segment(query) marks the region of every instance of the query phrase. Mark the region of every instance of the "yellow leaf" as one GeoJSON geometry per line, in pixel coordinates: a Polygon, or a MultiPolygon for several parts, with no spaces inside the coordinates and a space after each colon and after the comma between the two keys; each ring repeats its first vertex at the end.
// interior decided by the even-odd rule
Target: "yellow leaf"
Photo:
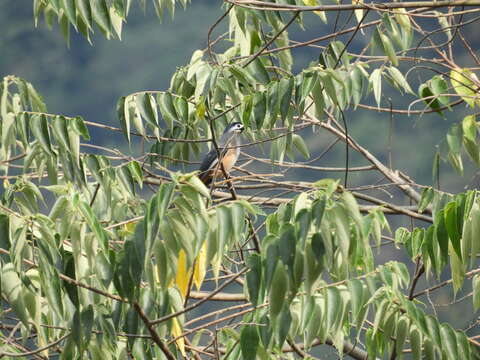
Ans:
{"type": "Polygon", "coordinates": [[[461,96],[464,101],[473,108],[475,104],[475,99],[478,88],[476,84],[475,85],[476,76],[471,70],[465,69],[455,68],[450,73],[450,79],[453,87],[456,93],[461,96]]]}
{"type": "Polygon", "coordinates": [[[206,258],[207,252],[207,244],[205,241],[201,248],[196,260],[194,272],[194,282],[197,289],[198,290],[200,290],[202,284],[205,277],[207,265],[206,263],[207,257],[206,258]]]}
{"type": "Polygon", "coordinates": [[[206,111],[206,107],[204,102],[202,100],[198,106],[197,106],[196,110],[196,114],[198,118],[203,119],[205,118],[206,111]]]}
{"type": "Polygon", "coordinates": [[[112,25],[115,31],[120,41],[121,39],[123,21],[122,17],[118,14],[117,10],[112,6],[109,11],[112,25]]]}
{"type": "MultiPolygon", "coordinates": [[[[177,318],[173,318],[172,321],[172,334],[174,338],[180,336],[183,332],[179,322],[177,318]]],[[[186,358],[186,356],[184,339],[183,337],[176,340],[176,344],[177,346],[181,352],[184,358],[186,358]]]]}
{"type": "Polygon", "coordinates": [[[137,223],[137,221],[132,221],[134,222],[130,222],[124,225],[124,230],[126,233],[133,234],[134,232],[135,227],[137,223]]]}
{"type": "Polygon", "coordinates": [[[408,13],[405,8],[399,8],[398,10],[394,12],[396,20],[404,30],[408,32],[411,30],[411,26],[410,19],[408,13]]]}
{"type": "Polygon", "coordinates": [[[185,250],[181,249],[179,253],[177,268],[176,284],[183,298],[187,295],[188,287],[191,271],[187,269],[187,263],[185,250]]]}
{"type": "MultiPolygon", "coordinates": [[[[363,9],[355,9],[354,12],[355,12],[355,16],[358,22],[360,22],[362,20],[363,16],[363,9]]],[[[363,4],[363,0],[352,0],[352,4],[355,5],[359,4],[363,4]]]]}
{"type": "Polygon", "coordinates": [[[218,278],[222,261],[222,259],[217,253],[211,261],[212,271],[215,278],[218,278]]]}
{"type": "MultiPolygon", "coordinates": [[[[307,6],[318,6],[319,4],[317,0],[303,0],[303,3],[307,6]]],[[[320,17],[323,22],[326,23],[327,23],[327,19],[324,11],[314,11],[315,14],[320,17]]]]}

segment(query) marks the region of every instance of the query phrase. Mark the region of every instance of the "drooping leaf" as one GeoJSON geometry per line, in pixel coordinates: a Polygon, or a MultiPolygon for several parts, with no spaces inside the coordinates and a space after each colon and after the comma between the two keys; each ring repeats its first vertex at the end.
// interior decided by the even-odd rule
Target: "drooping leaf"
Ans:
{"type": "Polygon", "coordinates": [[[241,332],[240,339],[240,345],[242,353],[244,359],[255,359],[259,342],[259,338],[256,327],[252,325],[248,325],[243,328],[241,332]]]}
{"type": "Polygon", "coordinates": [[[275,268],[270,289],[269,301],[270,307],[270,315],[272,319],[275,319],[279,314],[285,302],[285,298],[287,293],[288,287],[288,277],[286,269],[284,265],[280,261],[275,268]]]}
{"type": "Polygon", "coordinates": [[[381,78],[382,74],[382,70],[378,68],[373,71],[370,76],[370,82],[371,86],[373,89],[375,99],[378,106],[380,106],[381,97],[382,93],[382,83],[381,78]]]}
{"type": "Polygon", "coordinates": [[[475,75],[472,71],[467,69],[455,68],[450,73],[450,80],[453,87],[455,91],[470,107],[474,107],[477,98],[477,94],[478,88],[473,79],[476,79],[475,75]]]}

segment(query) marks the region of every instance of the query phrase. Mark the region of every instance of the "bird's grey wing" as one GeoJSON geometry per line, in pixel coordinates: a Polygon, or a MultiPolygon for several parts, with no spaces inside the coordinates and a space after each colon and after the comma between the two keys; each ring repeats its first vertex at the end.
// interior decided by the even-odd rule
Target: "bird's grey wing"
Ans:
{"type": "Polygon", "coordinates": [[[201,174],[207,171],[213,167],[218,161],[217,156],[217,152],[215,148],[212,148],[206,155],[203,160],[201,164],[199,169],[201,174]]]}

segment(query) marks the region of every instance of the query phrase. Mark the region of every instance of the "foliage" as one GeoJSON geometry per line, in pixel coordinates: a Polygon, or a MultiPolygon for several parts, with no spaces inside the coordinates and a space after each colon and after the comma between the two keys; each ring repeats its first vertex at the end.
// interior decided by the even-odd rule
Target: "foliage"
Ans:
{"type": "MultiPolygon", "coordinates": [[[[380,160],[349,135],[345,111],[366,108],[385,112],[436,113],[447,119],[446,111],[463,102],[473,111],[460,122],[452,122],[441,153],[437,153],[433,174],[438,177],[440,158],[444,156],[461,175],[465,152],[476,166],[480,161],[474,109],[479,105],[478,80],[473,69],[458,66],[450,42],[468,43],[460,32],[466,21],[455,27],[459,40],[450,32],[456,16],[473,16],[478,9],[443,12],[427,1],[412,8],[403,3],[377,5],[319,5],[311,1],[266,2],[258,1],[227,1],[223,18],[229,19],[229,32],[213,41],[214,24],[209,32],[207,49],[194,52],[188,65],[178,68],[167,91],[144,91],[122,97],[117,104],[119,128],[49,112],[33,85],[15,76],[4,77],[0,91],[1,138],[0,151],[3,191],[0,207],[0,247],[3,332],[1,355],[73,358],[179,358],[187,356],[234,359],[312,357],[317,345],[326,344],[356,359],[398,357],[411,353],[414,358],[478,359],[477,323],[463,330],[439,319],[429,294],[452,283],[455,295],[470,281],[473,308],[479,309],[478,235],[480,226],[480,197],[476,189],[454,195],[418,184],[380,160]],[[247,146],[268,143],[270,159],[247,155],[253,163],[267,162],[279,168],[327,169],[316,165],[318,148],[304,141],[305,129],[330,133],[372,165],[352,168],[347,151],[344,184],[338,178],[310,181],[275,179],[276,174],[265,174],[238,168],[244,175],[226,179],[207,189],[194,172],[174,171],[202,153],[202,143],[215,143],[225,124],[239,120],[246,126],[247,146]],[[328,41],[317,61],[293,75],[294,49],[311,43],[291,43],[286,29],[294,23],[304,27],[304,12],[313,12],[319,21],[331,20],[330,11],[352,11],[354,26],[321,38],[328,41]],[[374,183],[358,189],[348,185],[348,173],[354,171],[376,171],[402,193],[383,200],[361,192],[377,188],[374,183]],[[90,128],[123,133],[128,144],[149,147],[138,157],[90,143],[90,128]],[[412,59],[434,65],[421,74],[436,74],[419,84],[417,95],[401,64],[412,59]],[[386,82],[400,93],[415,97],[407,110],[383,108],[386,82]],[[380,256],[386,244],[405,251],[415,265],[411,275],[408,262],[380,256]],[[240,306],[216,307],[202,317],[193,310],[216,300],[241,302],[240,306]],[[437,17],[440,29],[430,32],[418,22],[420,14],[437,17]],[[369,42],[359,54],[348,47],[352,40],[364,31],[369,42]],[[400,214],[412,220],[410,228],[396,226],[391,216],[400,214]],[[435,285],[416,291],[420,277],[433,278],[435,285]],[[435,43],[432,33],[444,33],[449,43],[435,43]],[[195,322],[223,314],[221,318],[192,327],[195,322]],[[307,163],[289,162],[299,155],[312,160],[307,163]],[[371,95],[377,106],[361,103],[371,95]],[[415,206],[397,205],[406,198],[415,206]],[[421,56],[423,41],[431,44],[421,56]],[[451,278],[442,280],[449,266],[451,278]],[[422,110],[410,109],[423,101],[422,110]],[[345,42],[338,39],[343,33],[349,36],[345,42]],[[282,195],[283,188],[296,195],[282,195]],[[262,197],[253,190],[270,193],[262,197]],[[419,301],[425,295],[430,304],[419,301]]],[[[96,25],[107,38],[120,34],[132,2],[123,0],[34,0],[34,16],[37,21],[42,13],[49,25],[56,17],[67,40],[71,27],[89,38],[96,25]]],[[[159,18],[166,8],[173,17],[176,1],[152,1],[159,18]]]]}

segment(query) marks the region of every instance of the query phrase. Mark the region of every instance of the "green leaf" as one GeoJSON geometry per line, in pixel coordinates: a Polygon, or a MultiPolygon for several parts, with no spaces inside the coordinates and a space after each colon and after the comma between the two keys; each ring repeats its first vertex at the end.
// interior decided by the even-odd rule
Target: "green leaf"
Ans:
{"type": "Polygon", "coordinates": [[[76,27],[76,13],[75,0],[61,0],[62,4],[62,6],[68,19],[73,26],[76,27]]]}
{"type": "Polygon", "coordinates": [[[352,317],[353,322],[357,323],[358,316],[360,313],[364,304],[363,303],[363,283],[359,280],[355,279],[351,279],[348,283],[348,288],[350,292],[351,301],[352,317]]]}
{"type": "Polygon", "coordinates": [[[196,176],[190,176],[187,181],[189,185],[190,185],[199,193],[206,198],[210,198],[210,193],[208,189],[202,181],[196,176]]]}
{"type": "Polygon", "coordinates": [[[449,130],[447,134],[447,142],[450,150],[449,155],[449,159],[457,171],[461,174],[463,174],[463,167],[461,157],[462,142],[463,138],[462,133],[462,128],[457,125],[458,124],[453,124],[449,130]]]}
{"type": "Polygon", "coordinates": [[[132,161],[128,163],[128,169],[129,169],[132,176],[137,183],[142,187],[143,183],[143,172],[140,165],[137,161],[132,161]]]}
{"type": "Polygon", "coordinates": [[[457,254],[450,242],[449,246],[450,252],[450,265],[453,283],[453,289],[455,294],[462,288],[465,278],[465,265],[462,260],[457,254]]]}
{"type": "Polygon", "coordinates": [[[435,95],[427,83],[422,83],[424,84],[421,84],[418,91],[420,98],[422,98],[427,105],[434,110],[443,116],[443,114],[440,109],[441,109],[441,105],[439,101],[435,96],[435,95]]]}
{"type": "Polygon", "coordinates": [[[403,315],[398,319],[398,321],[396,327],[396,336],[395,347],[397,355],[402,353],[403,346],[404,347],[407,334],[407,332],[409,329],[409,320],[407,316],[403,315]]]}
{"type": "Polygon", "coordinates": [[[109,11],[107,4],[105,0],[90,0],[90,3],[93,17],[100,28],[105,34],[108,39],[110,35],[111,21],[109,11]]]}
{"type": "Polygon", "coordinates": [[[477,311],[480,307],[480,274],[479,276],[478,274],[474,276],[472,280],[473,298],[473,307],[474,311],[477,311]]]}
{"type": "Polygon", "coordinates": [[[478,165],[480,165],[480,158],[479,149],[476,142],[477,129],[476,124],[475,115],[469,115],[464,118],[462,122],[463,144],[467,152],[473,161],[478,165]]]}
{"type": "Polygon", "coordinates": [[[342,298],[339,291],[337,287],[328,287],[326,295],[326,327],[328,331],[338,327],[337,321],[339,320],[339,316],[342,310],[343,304],[342,298]]]}
{"type": "Polygon", "coordinates": [[[355,107],[359,104],[363,94],[363,83],[364,77],[362,72],[358,67],[354,67],[350,75],[350,77],[352,81],[352,96],[355,107]]]}
{"type": "Polygon", "coordinates": [[[253,97],[253,119],[257,128],[257,129],[261,129],[263,125],[265,119],[267,108],[267,104],[266,97],[264,93],[256,92],[253,97]]]}
{"type": "Polygon", "coordinates": [[[127,106],[126,108],[127,102],[127,98],[125,97],[121,97],[118,102],[117,105],[117,115],[124,135],[129,143],[130,143],[130,121],[129,110],[127,106]]]}
{"type": "Polygon", "coordinates": [[[302,137],[297,134],[293,134],[292,139],[295,146],[298,151],[307,159],[310,157],[310,152],[309,154],[308,148],[305,143],[302,137]]]}
{"type": "Polygon", "coordinates": [[[251,325],[247,325],[242,329],[240,337],[240,345],[242,353],[244,359],[255,359],[259,343],[259,338],[256,326],[251,325]]]}
{"type": "Polygon", "coordinates": [[[230,65],[229,70],[237,80],[240,84],[246,87],[254,87],[256,83],[256,80],[244,69],[240,67],[235,65],[230,65]]]}
{"type": "Polygon", "coordinates": [[[284,306],[278,318],[278,320],[275,325],[275,327],[276,333],[275,333],[278,346],[282,347],[285,341],[292,323],[292,316],[290,310],[288,306],[284,306]]]}
{"type": "Polygon", "coordinates": [[[380,34],[380,36],[384,51],[387,56],[394,66],[398,66],[398,60],[393,45],[390,40],[386,35],[382,34],[380,34]]]}
{"type": "MultiPolygon", "coordinates": [[[[150,124],[155,128],[158,127],[158,117],[157,108],[155,100],[152,95],[146,93],[142,93],[135,96],[135,101],[138,108],[143,118],[150,124]]],[[[171,104],[171,105],[173,109],[173,104],[171,104]]]]}
{"type": "Polygon", "coordinates": [[[47,116],[43,115],[34,115],[30,120],[30,126],[33,134],[38,141],[44,151],[48,154],[53,155],[48,125],[47,116]]]}
{"type": "Polygon", "coordinates": [[[422,336],[418,328],[417,327],[413,327],[410,332],[410,339],[412,350],[413,359],[417,360],[421,359],[422,347],[422,336]]]}
{"type": "Polygon", "coordinates": [[[348,259],[348,257],[350,246],[350,232],[349,219],[346,211],[343,207],[339,206],[335,206],[332,212],[333,220],[336,226],[336,236],[337,244],[339,247],[341,252],[344,259],[348,259]]]}
{"type": "Polygon", "coordinates": [[[228,208],[224,206],[218,207],[216,212],[217,218],[218,229],[217,230],[217,236],[219,247],[219,252],[220,252],[219,256],[223,256],[224,247],[228,244],[232,234],[232,226],[230,222],[231,217],[230,217],[228,208]]]}
{"type": "Polygon", "coordinates": [[[326,204],[326,198],[325,196],[321,196],[321,197],[313,202],[312,207],[312,219],[315,225],[319,228],[321,224],[325,212],[326,204]]]}
{"type": "Polygon", "coordinates": [[[433,199],[435,193],[433,189],[429,187],[422,190],[421,197],[420,201],[418,205],[418,210],[421,214],[427,208],[433,199]]]}
{"type": "MultiPolygon", "coordinates": [[[[480,251],[480,242],[477,237],[480,232],[480,207],[478,203],[479,202],[475,202],[471,209],[468,217],[465,221],[464,228],[468,227],[471,238],[470,240],[471,244],[470,249],[470,266],[473,266],[477,258],[477,256],[480,251]]],[[[464,242],[468,241],[468,239],[463,239],[464,242]]]]}
{"type": "Polygon", "coordinates": [[[368,355],[367,359],[376,359],[377,349],[377,345],[375,339],[375,334],[372,328],[369,328],[366,332],[365,338],[365,342],[368,355]]]}
{"type": "Polygon", "coordinates": [[[129,170],[128,165],[124,165],[116,169],[116,172],[117,178],[124,187],[131,195],[135,195],[135,187],[134,180],[132,174],[129,170]]]}
{"type": "Polygon", "coordinates": [[[396,330],[397,314],[398,314],[395,310],[391,310],[386,316],[384,320],[382,325],[383,335],[386,341],[390,341],[395,330],[396,330]]]}
{"type": "Polygon", "coordinates": [[[342,194],[342,200],[345,205],[345,208],[350,216],[355,222],[358,226],[360,229],[362,226],[362,217],[360,213],[360,209],[357,202],[352,194],[353,193],[347,192],[349,191],[344,191],[342,194]]]}
{"type": "Polygon", "coordinates": [[[414,95],[414,93],[410,86],[401,72],[395,67],[391,66],[392,67],[387,67],[387,70],[395,84],[397,84],[399,88],[402,88],[407,92],[413,95],[414,95]]]}
{"type": "Polygon", "coordinates": [[[457,346],[459,357],[459,358],[464,359],[472,359],[471,352],[471,346],[467,337],[464,332],[456,331],[455,333],[457,342],[457,346]]]}
{"type": "Polygon", "coordinates": [[[280,115],[283,120],[287,118],[290,105],[291,98],[294,85],[294,77],[285,78],[281,79],[278,86],[279,106],[280,115]]]}
{"type": "Polygon", "coordinates": [[[384,300],[377,306],[374,321],[374,325],[373,329],[375,335],[376,334],[385,315],[388,308],[388,300],[384,300]]]}
{"type": "Polygon", "coordinates": [[[435,229],[436,239],[439,245],[442,258],[442,262],[447,262],[448,256],[448,245],[449,239],[445,219],[445,214],[444,210],[440,210],[436,215],[434,223],[435,225],[435,229]]]}
{"type": "Polygon", "coordinates": [[[2,264],[2,270],[0,274],[0,278],[2,286],[2,295],[7,299],[8,303],[12,305],[13,309],[24,325],[28,328],[30,319],[26,310],[23,300],[22,282],[17,273],[12,263],[2,264]]]}
{"type": "Polygon", "coordinates": [[[440,75],[435,75],[429,82],[429,87],[434,95],[436,96],[440,103],[446,106],[450,105],[449,104],[449,98],[446,96],[442,96],[442,94],[448,94],[448,85],[444,78],[440,75]]]}
{"type": "Polygon", "coordinates": [[[437,319],[431,315],[426,315],[425,318],[427,328],[429,337],[431,338],[433,342],[437,347],[441,347],[442,342],[441,341],[440,334],[440,330],[439,323],[437,319]]]}
{"type": "Polygon", "coordinates": [[[312,252],[316,259],[318,263],[323,263],[323,257],[326,253],[325,248],[324,241],[323,237],[319,231],[312,236],[311,242],[311,246],[312,252]]]}
{"type": "Polygon", "coordinates": [[[248,65],[246,69],[247,69],[256,80],[261,83],[266,84],[270,82],[270,77],[267,70],[266,69],[260,58],[256,58],[253,62],[248,65]]]}
{"type": "Polygon", "coordinates": [[[161,113],[163,118],[170,129],[173,129],[173,123],[177,120],[178,116],[175,109],[172,95],[167,92],[166,93],[162,93],[158,95],[158,101],[161,113]]]}
{"type": "Polygon", "coordinates": [[[476,135],[477,131],[476,124],[475,115],[471,115],[464,117],[464,118],[462,122],[462,128],[464,137],[468,140],[475,143],[476,141],[476,135]]]}
{"type": "Polygon", "coordinates": [[[457,346],[455,332],[449,324],[443,323],[440,328],[440,334],[442,343],[442,347],[445,351],[448,359],[459,359],[457,351],[457,346]]]}
{"type": "Polygon", "coordinates": [[[262,285],[262,272],[261,259],[258,254],[253,254],[247,258],[247,266],[249,267],[249,271],[246,276],[248,292],[249,294],[249,299],[252,304],[257,305],[259,304],[259,297],[260,289],[262,285]]]}
{"type": "Polygon", "coordinates": [[[65,151],[71,152],[70,151],[70,144],[68,131],[67,124],[67,120],[62,116],[56,116],[52,123],[53,134],[61,148],[65,151]]]}
{"type": "Polygon", "coordinates": [[[100,244],[104,251],[107,251],[108,247],[108,239],[105,231],[102,227],[100,223],[90,207],[87,203],[82,201],[79,207],[83,215],[86,220],[88,225],[95,235],[100,244]]]}
{"type": "Polygon", "coordinates": [[[295,218],[295,224],[297,231],[297,242],[301,243],[302,248],[303,247],[307,238],[308,233],[310,229],[311,221],[311,214],[310,209],[306,208],[300,210],[297,214],[295,218]]]}
{"type": "Polygon", "coordinates": [[[88,27],[90,29],[92,29],[93,25],[93,21],[91,9],[89,0],[76,0],[77,10],[80,16],[83,21],[88,27]]]}
{"type": "Polygon", "coordinates": [[[295,229],[293,225],[287,223],[282,226],[280,238],[278,242],[280,258],[289,271],[293,269],[295,254],[296,239],[295,234],[295,229]]]}
{"type": "Polygon", "coordinates": [[[286,269],[284,263],[278,262],[275,269],[273,276],[272,281],[270,288],[269,300],[270,308],[270,315],[273,321],[280,313],[285,302],[285,297],[287,293],[288,287],[288,277],[286,269]]]}
{"type": "Polygon", "coordinates": [[[86,140],[90,140],[90,137],[87,126],[86,127],[84,119],[80,116],[77,116],[70,120],[71,128],[75,133],[81,136],[86,140]]]}
{"type": "Polygon", "coordinates": [[[456,203],[452,201],[445,207],[445,223],[447,232],[453,248],[457,254],[460,259],[462,258],[461,249],[461,241],[460,243],[461,235],[461,231],[459,231],[459,227],[457,213],[457,207],[456,203]]]}

